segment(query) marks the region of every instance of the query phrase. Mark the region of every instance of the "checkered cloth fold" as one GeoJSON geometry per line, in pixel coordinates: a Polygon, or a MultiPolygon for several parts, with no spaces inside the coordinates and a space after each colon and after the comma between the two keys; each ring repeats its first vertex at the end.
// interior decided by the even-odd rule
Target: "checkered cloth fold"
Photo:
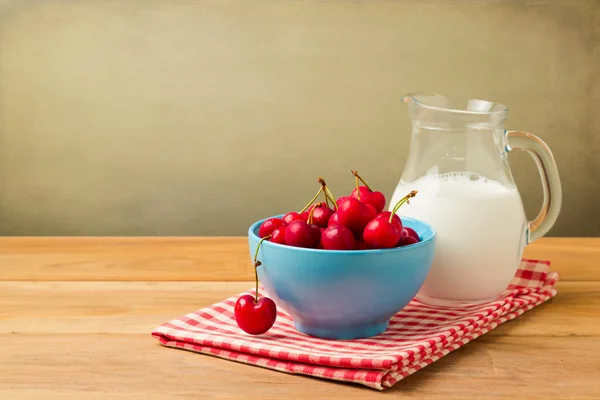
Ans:
{"type": "Polygon", "coordinates": [[[556,295],[554,286],[558,279],[558,274],[548,272],[550,262],[537,260],[523,260],[514,279],[501,298],[495,301],[477,305],[443,306],[427,304],[415,299],[395,316],[384,333],[371,338],[346,341],[338,341],[315,338],[300,333],[295,329],[290,315],[279,309],[276,324],[266,333],[258,336],[248,335],[239,329],[233,316],[233,307],[239,295],[175,319],[156,328],[151,334],[164,346],[183,349],[293,374],[301,374],[328,379],[361,384],[379,390],[383,390],[487,332],[537,306],[556,295]]]}

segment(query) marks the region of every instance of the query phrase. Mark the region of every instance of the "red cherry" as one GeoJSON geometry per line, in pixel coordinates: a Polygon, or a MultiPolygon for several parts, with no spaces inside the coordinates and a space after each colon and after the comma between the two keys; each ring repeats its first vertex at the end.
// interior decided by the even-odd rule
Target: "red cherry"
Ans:
{"type": "Polygon", "coordinates": [[[267,332],[273,325],[276,319],[277,311],[276,306],[273,300],[267,297],[260,298],[256,301],[253,295],[247,294],[240,297],[236,302],[234,309],[234,316],[239,327],[248,334],[257,335],[267,332]]]}
{"type": "Polygon", "coordinates": [[[359,174],[357,171],[353,170],[351,172],[355,177],[356,183],[356,187],[353,191],[351,196],[361,200],[361,202],[372,205],[376,210],[377,214],[381,212],[385,206],[386,201],[385,197],[382,192],[373,191],[366,182],[359,174]],[[365,185],[363,186],[359,186],[359,181],[365,185]]]}
{"type": "Polygon", "coordinates": [[[372,248],[391,248],[397,245],[401,238],[401,232],[388,220],[376,218],[367,224],[364,230],[363,237],[366,244],[372,248]]]}
{"type": "Polygon", "coordinates": [[[292,222],[296,220],[302,220],[302,218],[300,214],[296,212],[291,212],[284,215],[283,220],[284,225],[288,225],[292,222]]]}
{"type": "Polygon", "coordinates": [[[301,218],[299,219],[302,220],[306,222],[308,222],[308,218],[312,209],[318,204],[321,204],[319,203],[315,203],[313,204],[300,214],[301,218]]]}
{"type": "Polygon", "coordinates": [[[322,232],[322,240],[323,248],[327,250],[351,250],[355,249],[356,245],[356,241],[353,234],[351,230],[346,227],[342,225],[335,225],[327,228],[322,232]]]}
{"type": "Polygon", "coordinates": [[[337,207],[338,205],[338,208],[341,203],[343,201],[351,197],[352,196],[341,196],[343,197],[339,197],[336,201],[337,207]]]}
{"type": "Polygon", "coordinates": [[[361,223],[363,229],[367,224],[377,216],[377,212],[373,206],[369,204],[364,204],[363,209],[361,223]]]}
{"type": "Polygon", "coordinates": [[[338,219],[338,213],[336,212],[334,212],[329,219],[328,224],[328,226],[341,225],[341,224],[338,219]]]}
{"type": "MultiPolygon", "coordinates": [[[[396,214],[392,217],[392,225],[394,225],[398,231],[402,231],[403,227],[400,217],[396,214]]],[[[389,220],[391,213],[390,211],[384,211],[386,212],[382,212],[377,215],[376,219],[380,219],[389,220]]]]}
{"type": "Polygon", "coordinates": [[[375,192],[371,192],[370,194],[365,201],[366,202],[370,204],[375,208],[377,212],[381,212],[384,208],[386,203],[385,195],[381,192],[377,191],[375,192]]]}
{"type": "MultiPolygon", "coordinates": [[[[380,212],[377,216],[377,218],[381,218],[384,217],[389,220],[389,218],[392,214],[392,212],[390,211],[382,211],[384,212],[380,212]]],[[[400,217],[396,214],[394,214],[393,219],[401,222],[401,221],[400,217]]]]}
{"type": "Polygon", "coordinates": [[[355,235],[360,235],[363,231],[365,227],[371,220],[375,218],[377,214],[373,206],[361,202],[354,198],[349,198],[342,201],[337,211],[338,216],[337,219],[343,225],[351,229],[355,235]]]}
{"type": "Polygon", "coordinates": [[[287,229],[287,227],[286,226],[283,226],[276,228],[272,231],[270,240],[271,242],[285,245],[286,244],[285,237],[285,233],[287,229]]]}
{"type": "Polygon", "coordinates": [[[326,203],[321,203],[321,207],[315,208],[313,212],[313,223],[318,226],[322,228],[326,228],[328,226],[328,222],[332,214],[334,214],[334,210],[328,207],[326,203]]]}
{"type": "Polygon", "coordinates": [[[385,206],[386,201],[385,196],[381,192],[369,190],[366,186],[359,186],[358,189],[356,188],[352,191],[351,196],[359,200],[358,194],[360,193],[360,201],[366,204],[370,204],[376,209],[377,213],[381,212],[385,206]]]}
{"type": "Polygon", "coordinates": [[[343,200],[338,207],[337,214],[337,218],[340,223],[348,227],[352,227],[358,224],[361,218],[361,213],[363,209],[363,204],[357,200],[353,198],[348,198],[343,200]]]}
{"type": "Polygon", "coordinates": [[[300,214],[301,218],[300,220],[306,222],[307,222],[309,214],[309,210],[305,211],[300,214]]]}
{"type": "Polygon", "coordinates": [[[281,219],[277,218],[270,218],[266,220],[265,220],[259,229],[259,237],[263,238],[264,237],[270,235],[274,229],[283,226],[283,221],[281,219]]]}
{"type": "Polygon", "coordinates": [[[364,193],[369,193],[370,191],[364,186],[358,186],[353,189],[350,196],[351,197],[358,199],[358,194],[360,191],[361,199],[362,199],[364,193]]]}
{"type": "Polygon", "coordinates": [[[399,247],[401,247],[417,243],[420,241],[411,236],[406,236],[399,241],[398,246],[399,247]]]}
{"type": "Polygon", "coordinates": [[[409,236],[413,238],[418,242],[420,241],[420,239],[417,233],[413,229],[408,227],[404,227],[403,230],[403,237],[405,236],[409,236]]]}
{"type": "Polygon", "coordinates": [[[287,245],[291,246],[309,248],[315,248],[319,245],[321,238],[320,228],[313,224],[308,224],[307,222],[299,220],[300,221],[293,221],[287,228],[285,234],[285,240],[287,245]]]}

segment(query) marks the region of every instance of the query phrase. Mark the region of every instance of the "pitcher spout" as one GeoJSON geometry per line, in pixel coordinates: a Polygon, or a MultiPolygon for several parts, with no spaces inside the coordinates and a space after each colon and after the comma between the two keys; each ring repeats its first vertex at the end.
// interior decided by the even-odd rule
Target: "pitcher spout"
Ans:
{"type": "Polygon", "coordinates": [[[417,93],[411,92],[402,97],[401,101],[408,104],[408,103],[412,103],[410,102],[414,101],[414,96],[418,94],[417,93]]]}
{"type": "Polygon", "coordinates": [[[486,115],[493,115],[495,120],[506,115],[508,110],[503,104],[477,99],[448,96],[437,94],[430,94],[411,92],[401,98],[403,102],[413,106],[421,108],[430,112],[441,112],[458,114],[479,116],[486,115]]]}

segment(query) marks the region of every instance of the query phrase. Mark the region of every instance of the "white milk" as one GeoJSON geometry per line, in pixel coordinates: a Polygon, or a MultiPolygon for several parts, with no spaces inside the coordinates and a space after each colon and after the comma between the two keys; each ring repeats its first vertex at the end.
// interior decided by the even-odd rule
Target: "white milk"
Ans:
{"type": "Polygon", "coordinates": [[[438,233],[434,262],[424,285],[419,293],[419,297],[450,300],[477,301],[489,300],[496,297],[507,287],[517,270],[525,244],[526,220],[521,199],[516,188],[508,188],[495,181],[491,181],[472,173],[453,173],[422,178],[412,183],[400,183],[392,198],[391,207],[401,198],[412,190],[418,190],[417,196],[401,207],[398,213],[424,221],[432,225],[438,233]]]}

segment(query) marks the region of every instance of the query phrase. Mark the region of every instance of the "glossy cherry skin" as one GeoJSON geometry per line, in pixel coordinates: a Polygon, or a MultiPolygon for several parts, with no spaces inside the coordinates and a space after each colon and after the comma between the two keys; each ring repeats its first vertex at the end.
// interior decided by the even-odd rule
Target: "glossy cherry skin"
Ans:
{"type": "Polygon", "coordinates": [[[302,218],[300,214],[296,212],[290,212],[286,214],[285,214],[283,218],[283,221],[285,225],[289,225],[292,222],[296,220],[302,220],[302,218]]]}
{"type": "Polygon", "coordinates": [[[377,214],[375,210],[371,205],[363,203],[354,198],[348,198],[341,202],[337,211],[338,216],[337,217],[338,221],[343,225],[351,229],[355,235],[359,236],[362,234],[365,227],[371,220],[375,218],[377,214]]]}
{"type": "MultiPolygon", "coordinates": [[[[376,216],[379,218],[387,218],[389,221],[389,218],[392,214],[392,212],[390,211],[382,211],[376,216]]],[[[397,220],[397,221],[401,222],[401,221],[400,217],[396,214],[394,214],[393,220],[397,220]]]]}
{"type": "Polygon", "coordinates": [[[320,228],[313,224],[309,224],[300,220],[298,221],[293,221],[287,228],[285,234],[285,240],[287,245],[291,246],[309,248],[317,248],[321,239],[321,233],[320,228]]]}
{"type": "Polygon", "coordinates": [[[299,218],[305,222],[308,222],[308,218],[310,213],[312,209],[316,207],[317,204],[322,204],[320,203],[314,203],[303,212],[300,214],[301,218],[299,218]]]}
{"type": "Polygon", "coordinates": [[[396,246],[399,242],[401,238],[401,231],[396,228],[392,223],[385,219],[378,219],[376,218],[368,223],[364,229],[363,236],[366,245],[374,249],[391,248],[396,246]]]}
{"type": "Polygon", "coordinates": [[[417,233],[411,228],[407,227],[403,227],[403,237],[408,236],[412,237],[413,238],[418,242],[420,241],[420,239],[417,233]]]}
{"type": "Polygon", "coordinates": [[[417,243],[420,241],[416,239],[412,236],[405,236],[407,237],[403,237],[399,242],[397,246],[400,247],[401,247],[417,243]]]}
{"type": "Polygon", "coordinates": [[[328,223],[328,227],[329,226],[339,225],[340,223],[338,219],[338,216],[337,212],[334,212],[329,219],[328,223]]]}
{"type": "Polygon", "coordinates": [[[306,222],[308,221],[309,213],[309,212],[310,209],[305,211],[300,214],[300,220],[306,222]]]}
{"type": "Polygon", "coordinates": [[[261,226],[260,226],[258,234],[262,238],[271,234],[273,230],[279,227],[284,225],[283,221],[281,219],[277,218],[270,218],[266,220],[265,220],[261,226]]]}
{"type": "Polygon", "coordinates": [[[271,242],[285,245],[286,243],[285,239],[285,235],[287,228],[286,226],[282,226],[277,228],[276,228],[272,231],[270,240],[271,242]]]}
{"type": "Polygon", "coordinates": [[[261,334],[267,332],[273,325],[276,319],[277,313],[276,305],[273,300],[267,297],[260,297],[256,303],[254,296],[247,294],[240,297],[236,302],[234,309],[234,315],[238,326],[248,334],[255,335],[261,334]]]}
{"type": "Polygon", "coordinates": [[[338,205],[338,208],[341,203],[343,201],[351,197],[352,196],[341,196],[343,197],[339,197],[336,201],[337,207],[338,205]]]}
{"type": "Polygon", "coordinates": [[[327,228],[322,232],[322,240],[323,248],[327,250],[354,250],[356,247],[356,242],[354,235],[350,229],[342,225],[335,225],[327,228]]]}
{"type": "MultiPolygon", "coordinates": [[[[394,225],[395,226],[397,230],[402,231],[403,227],[400,217],[396,214],[395,213],[392,219],[392,225],[394,225]]],[[[380,219],[389,220],[391,213],[390,211],[386,211],[379,213],[376,218],[376,219],[380,219]]]]}
{"type": "Polygon", "coordinates": [[[363,207],[361,222],[360,221],[361,225],[359,229],[359,235],[361,230],[363,230],[366,225],[377,216],[377,213],[375,209],[372,205],[368,204],[364,204],[363,207]]]}
{"type": "Polygon", "coordinates": [[[372,205],[375,209],[377,213],[381,212],[385,206],[386,201],[385,197],[382,192],[374,191],[370,191],[367,187],[363,186],[359,186],[358,191],[356,187],[351,193],[351,197],[358,199],[358,195],[360,192],[360,201],[366,204],[372,205]]]}
{"type": "Polygon", "coordinates": [[[328,226],[328,222],[330,218],[335,212],[325,204],[327,203],[321,203],[321,206],[314,209],[312,222],[321,228],[325,228],[328,226]]]}

